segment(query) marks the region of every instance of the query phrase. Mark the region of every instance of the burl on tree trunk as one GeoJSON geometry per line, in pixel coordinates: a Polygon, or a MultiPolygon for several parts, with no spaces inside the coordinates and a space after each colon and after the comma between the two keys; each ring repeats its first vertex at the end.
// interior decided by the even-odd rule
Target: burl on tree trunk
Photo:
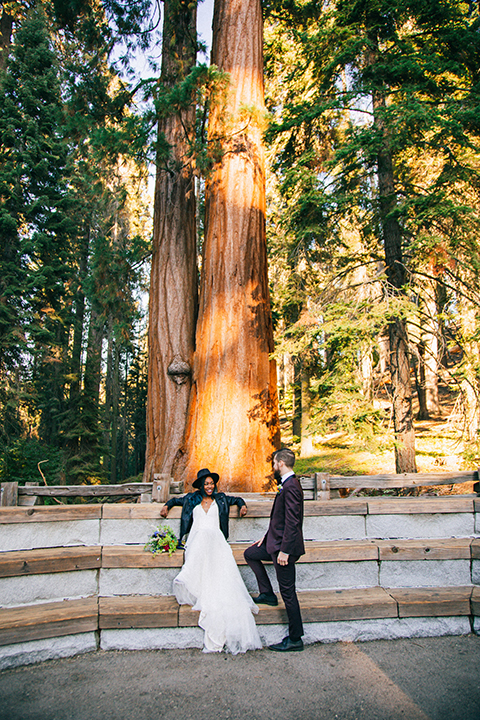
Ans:
{"type": "Polygon", "coordinates": [[[265,179],[262,134],[264,109],[261,0],[216,0],[213,27],[212,63],[231,76],[226,100],[212,109],[209,130],[209,141],[221,143],[222,159],[216,163],[206,185],[206,227],[193,379],[184,458],[177,465],[176,477],[184,479],[189,487],[199,468],[206,467],[220,474],[221,490],[256,492],[267,488],[271,480],[271,454],[280,445],[275,363],[268,356],[274,349],[268,283],[265,232],[265,179]]]}
{"type": "MultiPolygon", "coordinates": [[[[187,132],[194,132],[195,109],[192,101],[192,109],[179,111],[159,121],[159,139],[165,139],[170,147],[170,156],[158,151],[154,206],[153,246],[149,304],[149,355],[145,481],[152,481],[154,473],[171,473],[174,460],[183,442],[190,390],[198,291],[197,282],[195,210],[194,167],[188,153],[187,132]]],[[[184,78],[195,64],[196,50],[196,7],[186,0],[165,1],[163,37],[169,40],[163,43],[161,83],[170,88],[184,78]]]]}

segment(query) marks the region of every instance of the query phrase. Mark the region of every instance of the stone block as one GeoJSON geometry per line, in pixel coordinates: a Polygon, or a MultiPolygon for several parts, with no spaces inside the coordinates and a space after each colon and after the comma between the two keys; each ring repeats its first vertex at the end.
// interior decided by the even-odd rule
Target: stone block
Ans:
{"type": "Polygon", "coordinates": [[[381,561],[380,566],[380,585],[387,588],[402,587],[440,587],[465,586],[471,583],[470,560],[419,560],[417,561],[381,561]]]}
{"type": "Polygon", "coordinates": [[[198,627],[183,627],[181,628],[142,628],[136,629],[102,630],[100,634],[100,646],[102,650],[132,650],[165,649],[202,648],[203,644],[204,631],[198,627]]]}
{"type": "Polygon", "coordinates": [[[144,544],[159,525],[165,525],[171,527],[178,537],[181,522],[177,519],[161,519],[158,521],[154,518],[143,518],[138,519],[130,518],[128,519],[102,519],[100,531],[100,541],[102,545],[137,544],[144,544]]]}
{"type": "Polygon", "coordinates": [[[476,635],[480,635],[480,617],[474,617],[473,622],[473,630],[476,635]]]}
{"type": "Polygon", "coordinates": [[[77,571],[8,577],[0,579],[0,607],[6,608],[58,600],[73,599],[97,595],[97,570],[85,570],[77,571]]]}
{"type": "MultiPolygon", "coordinates": [[[[239,570],[248,591],[254,595],[258,595],[258,585],[254,574],[248,565],[239,566],[239,570]]],[[[274,568],[272,564],[266,564],[265,567],[269,578],[275,593],[279,592],[279,589],[274,568]]]]}
{"type": "Polygon", "coordinates": [[[173,579],[179,574],[179,568],[102,568],[100,571],[99,586],[99,596],[126,595],[172,595],[172,591],[173,579]]]}
{"type": "Polygon", "coordinates": [[[311,540],[325,541],[332,540],[358,540],[366,538],[365,516],[361,515],[333,515],[331,516],[309,516],[304,518],[304,524],[303,528],[305,540],[311,540]]]}
{"type": "Polygon", "coordinates": [[[97,545],[100,541],[100,519],[89,519],[87,520],[28,522],[22,523],[0,524],[0,547],[2,551],[22,550],[52,547],[87,545],[97,545]]]}
{"type": "Polygon", "coordinates": [[[96,634],[91,632],[73,635],[29,641],[0,647],[0,671],[45,661],[70,657],[97,650],[96,634]]]}
{"type": "MultiPolygon", "coordinates": [[[[318,623],[309,623],[304,625],[305,633],[303,639],[305,643],[324,642],[361,642],[375,640],[391,640],[403,638],[426,637],[436,637],[452,635],[468,635],[471,631],[469,617],[446,617],[438,618],[421,617],[417,618],[385,618],[376,619],[318,623]]],[[[271,631],[274,626],[259,628],[261,637],[271,631]]]]}
{"type": "Polygon", "coordinates": [[[357,562],[301,563],[296,565],[296,587],[300,590],[332,589],[341,588],[362,588],[378,586],[378,563],[374,561],[360,561],[357,562]]]}
{"type": "Polygon", "coordinates": [[[99,629],[157,628],[166,627],[178,627],[179,606],[174,596],[129,596],[99,597],[99,629]]]}
{"type": "MultiPolygon", "coordinates": [[[[306,563],[296,563],[296,586],[298,590],[309,590],[343,588],[370,587],[378,585],[378,563],[373,561],[363,561],[358,562],[306,563]]],[[[255,594],[259,593],[256,579],[251,569],[246,565],[239,566],[240,573],[249,592],[255,594]]],[[[275,593],[280,592],[273,564],[266,564],[265,567],[275,593]]]]}
{"type": "Polygon", "coordinates": [[[420,514],[368,515],[366,519],[366,530],[368,538],[424,538],[469,537],[474,533],[474,521],[472,513],[420,514]]]}
{"type": "Polygon", "coordinates": [[[237,518],[230,518],[229,523],[229,542],[241,542],[252,543],[258,540],[264,536],[268,528],[269,521],[269,517],[247,517],[239,519],[237,518]]]}

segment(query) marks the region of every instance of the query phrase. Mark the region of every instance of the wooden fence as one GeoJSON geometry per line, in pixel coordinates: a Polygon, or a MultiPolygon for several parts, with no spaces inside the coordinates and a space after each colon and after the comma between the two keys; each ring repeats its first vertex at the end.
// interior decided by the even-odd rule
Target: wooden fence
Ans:
{"type": "MultiPolygon", "coordinates": [[[[37,483],[27,483],[24,487],[15,482],[1,482],[1,506],[33,505],[45,498],[52,498],[59,502],[59,498],[71,498],[76,497],[126,500],[130,498],[139,502],[163,502],[171,494],[178,494],[182,492],[181,483],[171,482],[166,488],[164,480],[160,481],[156,480],[152,483],[128,483],[116,485],[85,485],[41,486],[37,483]]],[[[349,496],[355,495],[366,489],[387,490],[392,489],[413,489],[428,486],[451,485],[474,482],[474,492],[480,494],[479,471],[468,472],[385,475],[336,476],[325,473],[318,473],[300,478],[306,500],[330,500],[332,496],[337,496],[340,489],[350,490],[349,496]]]]}

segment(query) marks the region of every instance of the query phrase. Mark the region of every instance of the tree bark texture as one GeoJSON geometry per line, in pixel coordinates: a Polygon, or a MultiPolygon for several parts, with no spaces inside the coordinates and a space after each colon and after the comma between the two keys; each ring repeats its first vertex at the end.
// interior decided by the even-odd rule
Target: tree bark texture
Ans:
{"type": "Polygon", "coordinates": [[[432,282],[428,282],[424,299],[425,307],[425,321],[423,324],[423,333],[422,338],[425,348],[425,384],[426,400],[428,412],[436,416],[440,414],[440,408],[438,388],[438,369],[439,365],[438,358],[438,340],[439,334],[438,311],[436,299],[436,281],[432,282]]]}
{"type": "MultiPolygon", "coordinates": [[[[405,281],[405,272],[402,255],[402,233],[400,224],[395,214],[396,204],[392,153],[389,146],[388,135],[382,116],[386,106],[384,94],[373,91],[372,95],[375,127],[383,139],[377,158],[377,169],[380,215],[380,219],[383,235],[386,269],[390,292],[395,295],[402,294],[405,281]]],[[[413,426],[412,395],[406,321],[401,317],[394,317],[388,327],[390,350],[390,367],[393,401],[393,417],[395,437],[395,453],[396,473],[416,472],[415,447],[415,434],[413,426]]]]}
{"type": "MultiPolygon", "coordinates": [[[[170,156],[166,159],[159,154],[157,161],[154,207],[153,246],[149,304],[149,352],[146,459],[144,477],[146,482],[152,482],[154,473],[171,473],[173,464],[183,442],[191,384],[191,373],[198,299],[194,171],[192,160],[188,155],[187,132],[194,132],[195,106],[192,98],[192,107],[160,120],[158,128],[159,139],[164,137],[170,147],[170,156]]],[[[169,88],[184,78],[195,64],[196,52],[196,14],[195,5],[184,0],[167,0],[164,4],[164,20],[161,83],[169,88]]]]}
{"type": "Polygon", "coordinates": [[[422,340],[416,344],[416,363],[414,364],[415,374],[415,381],[419,406],[419,411],[417,417],[418,420],[429,420],[430,416],[427,403],[426,383],[425,364],[425,346],[422,340]]]}
{"type": "Polygon", "coordinates": [[[211,109],[209,140],[221,140],[223,157],[214,167],[206,185],[206,226],[193,381],[184,459],[177,467],[177,475],[189,485],[200,468],[207,467],[220,474],[222,490],[253,492],[264,490],[271,484],[271,455],[279,445],[279,429],[275,363],[268,356],[273,350],[273,336],[268,285],[265,231],[265,180],[262,129],[264,110],[262,20],[260,0],[216,0],[214,9],[212,63],[231,76],[226,103],[211,109]]]}

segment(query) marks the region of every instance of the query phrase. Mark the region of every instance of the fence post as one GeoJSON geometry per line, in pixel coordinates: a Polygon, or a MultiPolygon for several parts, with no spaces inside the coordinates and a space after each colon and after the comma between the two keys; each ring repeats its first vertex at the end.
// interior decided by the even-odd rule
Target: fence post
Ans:
{"type": "Polygon", "coordinates": [[[15,506],[18,504],[18,482],[2,482],[1,485],[1,497],[0,504],[2,507],[15,506]]]}
{"type": "MultiPolygon", "coordinates": [[[[18,506],[33,506],[40,503],[39,496],[31,496],[19,495],[18,500],[18,506]]],[[[29,482],[25,482],[25,487],[38,487],[40,482],[29,482]]]]}
{"type": "Polygon", "coordinates": [[[330,500],[330,475],[327,473],[315,473],[316,480],[317,492],[317,496],[319,500],[330,500]]]}
{"type": "Polygon", "coordinates": [[[170,474],[164,473],[159,473],[153,475],[152,498],[152,502],[167,502],[170,490],[170,483],[172,479],[170,474]]]}

